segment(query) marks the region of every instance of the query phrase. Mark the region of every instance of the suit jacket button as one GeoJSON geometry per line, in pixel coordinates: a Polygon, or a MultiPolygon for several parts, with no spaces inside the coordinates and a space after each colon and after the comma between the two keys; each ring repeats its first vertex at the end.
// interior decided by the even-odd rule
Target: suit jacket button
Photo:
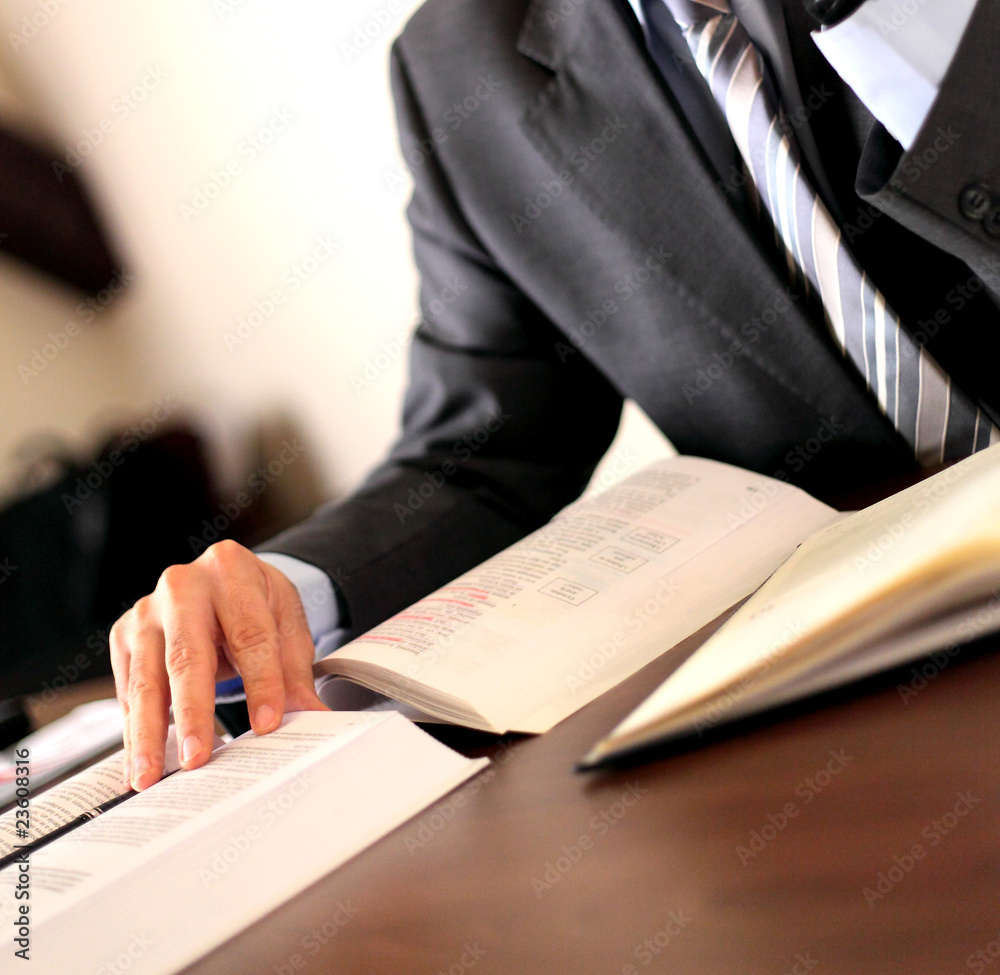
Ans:
{"type": "Polygon", "coordinates": [[[1000,238],[1000,206],[995,206],[989,212],[983,220],[983,227],[986,233],[991,237],[996,238],[1000,238]]]}
{"type": "Polygon", "coordinates": [[[982,220],[989,214],[993,204],[993,198],[990,188],[982,184],[970,184],[962,192],[959,198],[959,207],[962,213],[966,218],[977,221],[982,220]]]}

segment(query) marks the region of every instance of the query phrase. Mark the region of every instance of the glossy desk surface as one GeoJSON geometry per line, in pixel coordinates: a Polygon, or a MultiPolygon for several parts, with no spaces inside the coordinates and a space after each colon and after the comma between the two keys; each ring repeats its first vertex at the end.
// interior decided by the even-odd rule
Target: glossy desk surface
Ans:
{"type": "Polygon", "coordinates": [[[501,741],[459,733],[443,739],[472,755],[488,746],[497,765],[187,970],[193,974],[248,972],[481,973],[630,975],[634,973],[802,973],[939,975],[1000,970],[1000,653],[964,651],[903,700],[901,675],[827,706],[705,746],[613,772],[580,775],[572,767],[593,743],[676,666],[684,650],[669,654],[543,736],[501,741]]]}

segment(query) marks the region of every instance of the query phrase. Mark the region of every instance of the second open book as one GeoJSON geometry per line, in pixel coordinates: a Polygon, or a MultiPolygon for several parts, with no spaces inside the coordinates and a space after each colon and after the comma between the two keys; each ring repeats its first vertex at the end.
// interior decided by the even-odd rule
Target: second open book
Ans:
{"type": "Polygon", "coordinates": [[[589,768],[663,741],[702,735],[718,726],[905,663],[940,648],[950,649],[1000,629],[1000,446],[994,446],[866,509],[846,517],[809,537],[759,591],[583,760],[589,768]]]}

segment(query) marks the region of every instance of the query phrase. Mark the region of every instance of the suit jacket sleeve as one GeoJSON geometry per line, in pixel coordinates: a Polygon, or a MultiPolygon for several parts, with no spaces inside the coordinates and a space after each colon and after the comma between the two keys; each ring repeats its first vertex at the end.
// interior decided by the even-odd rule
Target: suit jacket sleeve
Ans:
{"type": "Polygon", "coordinates": [[[991,0],[979,0],[935,103],[911,149],[905,153],[880,124],[876,125],[862,155],[857,187],[859,195],[941,249],[963,260],[991,291],[1000,299],[1000,138],[1000,106],[996,52],[1000,46],[1000,6],[991,0]]]}
{"type": "Polygon", "coordinates": [[[331,577],[354,632],[364,631],[539,526],[579,494],[614,435],[621,411],[621,396],[583,355],[559,356],[556,329],[508,279],[480,243],[453,196],[438,148],[444,132],[426,118],[406,66],[405,35],[392,52],[392,78],[402,149],[413,171],[415,186],[408,213],[421,280],[421,321],[413,341],[401,437],[387,459],[349,499],[320,508],[313,517],[260,546],[262,550],[290,555],[321,567],[331,577]]]}

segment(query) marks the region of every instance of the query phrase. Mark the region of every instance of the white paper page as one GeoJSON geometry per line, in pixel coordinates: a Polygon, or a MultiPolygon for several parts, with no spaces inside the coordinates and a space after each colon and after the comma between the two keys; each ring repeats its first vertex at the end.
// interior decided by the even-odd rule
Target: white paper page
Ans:
{"type": "Polygon", "coordinates": [[[736,714],[736,704],[790,670],[809,668],[810,662],[800,649],[809,641],[819,645],[855,628],[863,639],[863,627],[873,618],[884,630],[900,619],[900,604],[916,580],[921,609],[933,598],[932,583],[947,587],[976,577],[988,589],[989,574],[981,570],[1000,561],[1000,449],[994,446],[937,475],[841,521],[811,537],[737,613],[609,736],[629,735],[654,722],[724,694],[736,714]]]}
{"type": "Polygon", "coordinates": [[[519,649],[518,659],[490,674],[490,684],[498,695],[507,694],[524,706],[531,704],[538,709],[515,721],[516,731],[545,731],[703,627],[758,588],[792,552],[802,536],[802,519],[817,516],[811,498],[806,506],[796,497],[789,505],[766,509],[741,528],[678,568],[670,577],[671,588],[658,584],[606,607],[596,607],[569,627],[551,627],[519,649]]]}
{"type": "MultiPolygon", "coordinates": [[[[194,770],[182,770],[31,855],[32,878],[38,888],[33,912],[41,920],[63,906],[58,902],[72,896],[86,896],[92,881],[104,883],[113,875],[123,873],[231,812],[245,798],[239,794],[267,788],[267,778],[272,772],[285,778],[301,756],[309,756],[316,748],[345,742],[365,730],[367,718],[342,715],[335,732],[303,730],[304,721],[289,722],[267,736],[244,735],[232,742],[204,766],[194,770]],[[58,872],[58,881],[46,886],[49,869],[58,872]]],[[[0,894],[10,881],[12,871],[8,868],[0,872],[0,894]]]]}
{"type": "MultiPolygon", "coordinates": [[[[288,715],[277,733],[232,742],[202,769],[179,773],[69,835],[32,856],[32,972],[62,974],[69,970],[101,970],[138,939],[143,950],[133,957],[129,972],[150,975],[177,971],[303,889],[489,763],[464,759],[395,714],[368,717],[330,712],[304,712],[288,715]],[[135,829],[135,816],[147,816],[159,831],[172,815],[163,802],[168,791],[175,795],[179,820],[143,844],[135,829]],[[151,808],[143,812],[126,811],[134,803],[151,808]],[[120,822],[107,833],[116,812],[120,822]]],[[[10,917],[9,885],[0,886],[0,914],[10,917]]],[[[0,951],[12,950],[6,933],[0,951]]]]}
{"type": "MultiPolygon", "coordinates": [[[[675,457],[655,463],[603,493],[572,505],[545,527],[330,655],[317,666],[321,670],[341,669],[360,680],[346,661],[361,660],[397,674],[397,687],[417,697],[421,681],[455,700],[470,700],[483,713],[496,682],[523,679],[525,659],[533,667],[542,641],[557,670],[570,668],[579,661],[579,635],[586,631],[593,637],[622,603],[624,590],[635,596],[649,591],[662,602],[680,568],[724,538],[745,530],[763,513],[781,508],[787,512],[785,523],[775,522],[778,530],[791,529],[791,541],[779,540],[764,560],[769,572],[807,533],[837,517],[833,511],[789,485],[736,468],[699,458],[675,457]],[[567,633],[569,641],[550,639],[544,634],[567,633]]],[[[566,690],[565,683],[542,689],[538,704],[566,690]]],[[[745,587],[715,611],[715,615],[749,592],[745,587]]],[[[496,730],[529,730],[503,720],[496,730]]],[[[419,698],[416,705],[427,709],[429,702],[419,698]]],[[[734,587],[724,583],[722,589],[728,594],[734,587]]],[[[766,576],[755,577],[751,589],[766,576]]],[[[733,566],[716,566],[725,573],[733,566]]]]}
{"type": "MultiPolygon", "coordinates": [[[[71,821],[78,816],[131,790],[123,775],[124,750],[120,750],[29,800],[28,829],[19,834],[19,824],[23,827],[25,816],[19,816],[16,807],[0,817],[0,858],[12,852],[15,847],[35,840],[71,821]]],[[[165,750],[164,769],[167,775],[180,767],[177,751],[175,729],[173,725],[169,727],[165,750]]],[[[36,786],[34,760],[29,761],[31,790],[36,786]]]]}
{"type": "Polygon", "coordinates": [[[80,765],[112,746],[122,738],[122,716],[118,701],[113,699],[92,701],[78,706],[69,713],[24,738],[15,745],[0,752],[0,807],[15,799],[15,748],[28,749],[30,753],[32,787],[36,788],[80,765]]]}

